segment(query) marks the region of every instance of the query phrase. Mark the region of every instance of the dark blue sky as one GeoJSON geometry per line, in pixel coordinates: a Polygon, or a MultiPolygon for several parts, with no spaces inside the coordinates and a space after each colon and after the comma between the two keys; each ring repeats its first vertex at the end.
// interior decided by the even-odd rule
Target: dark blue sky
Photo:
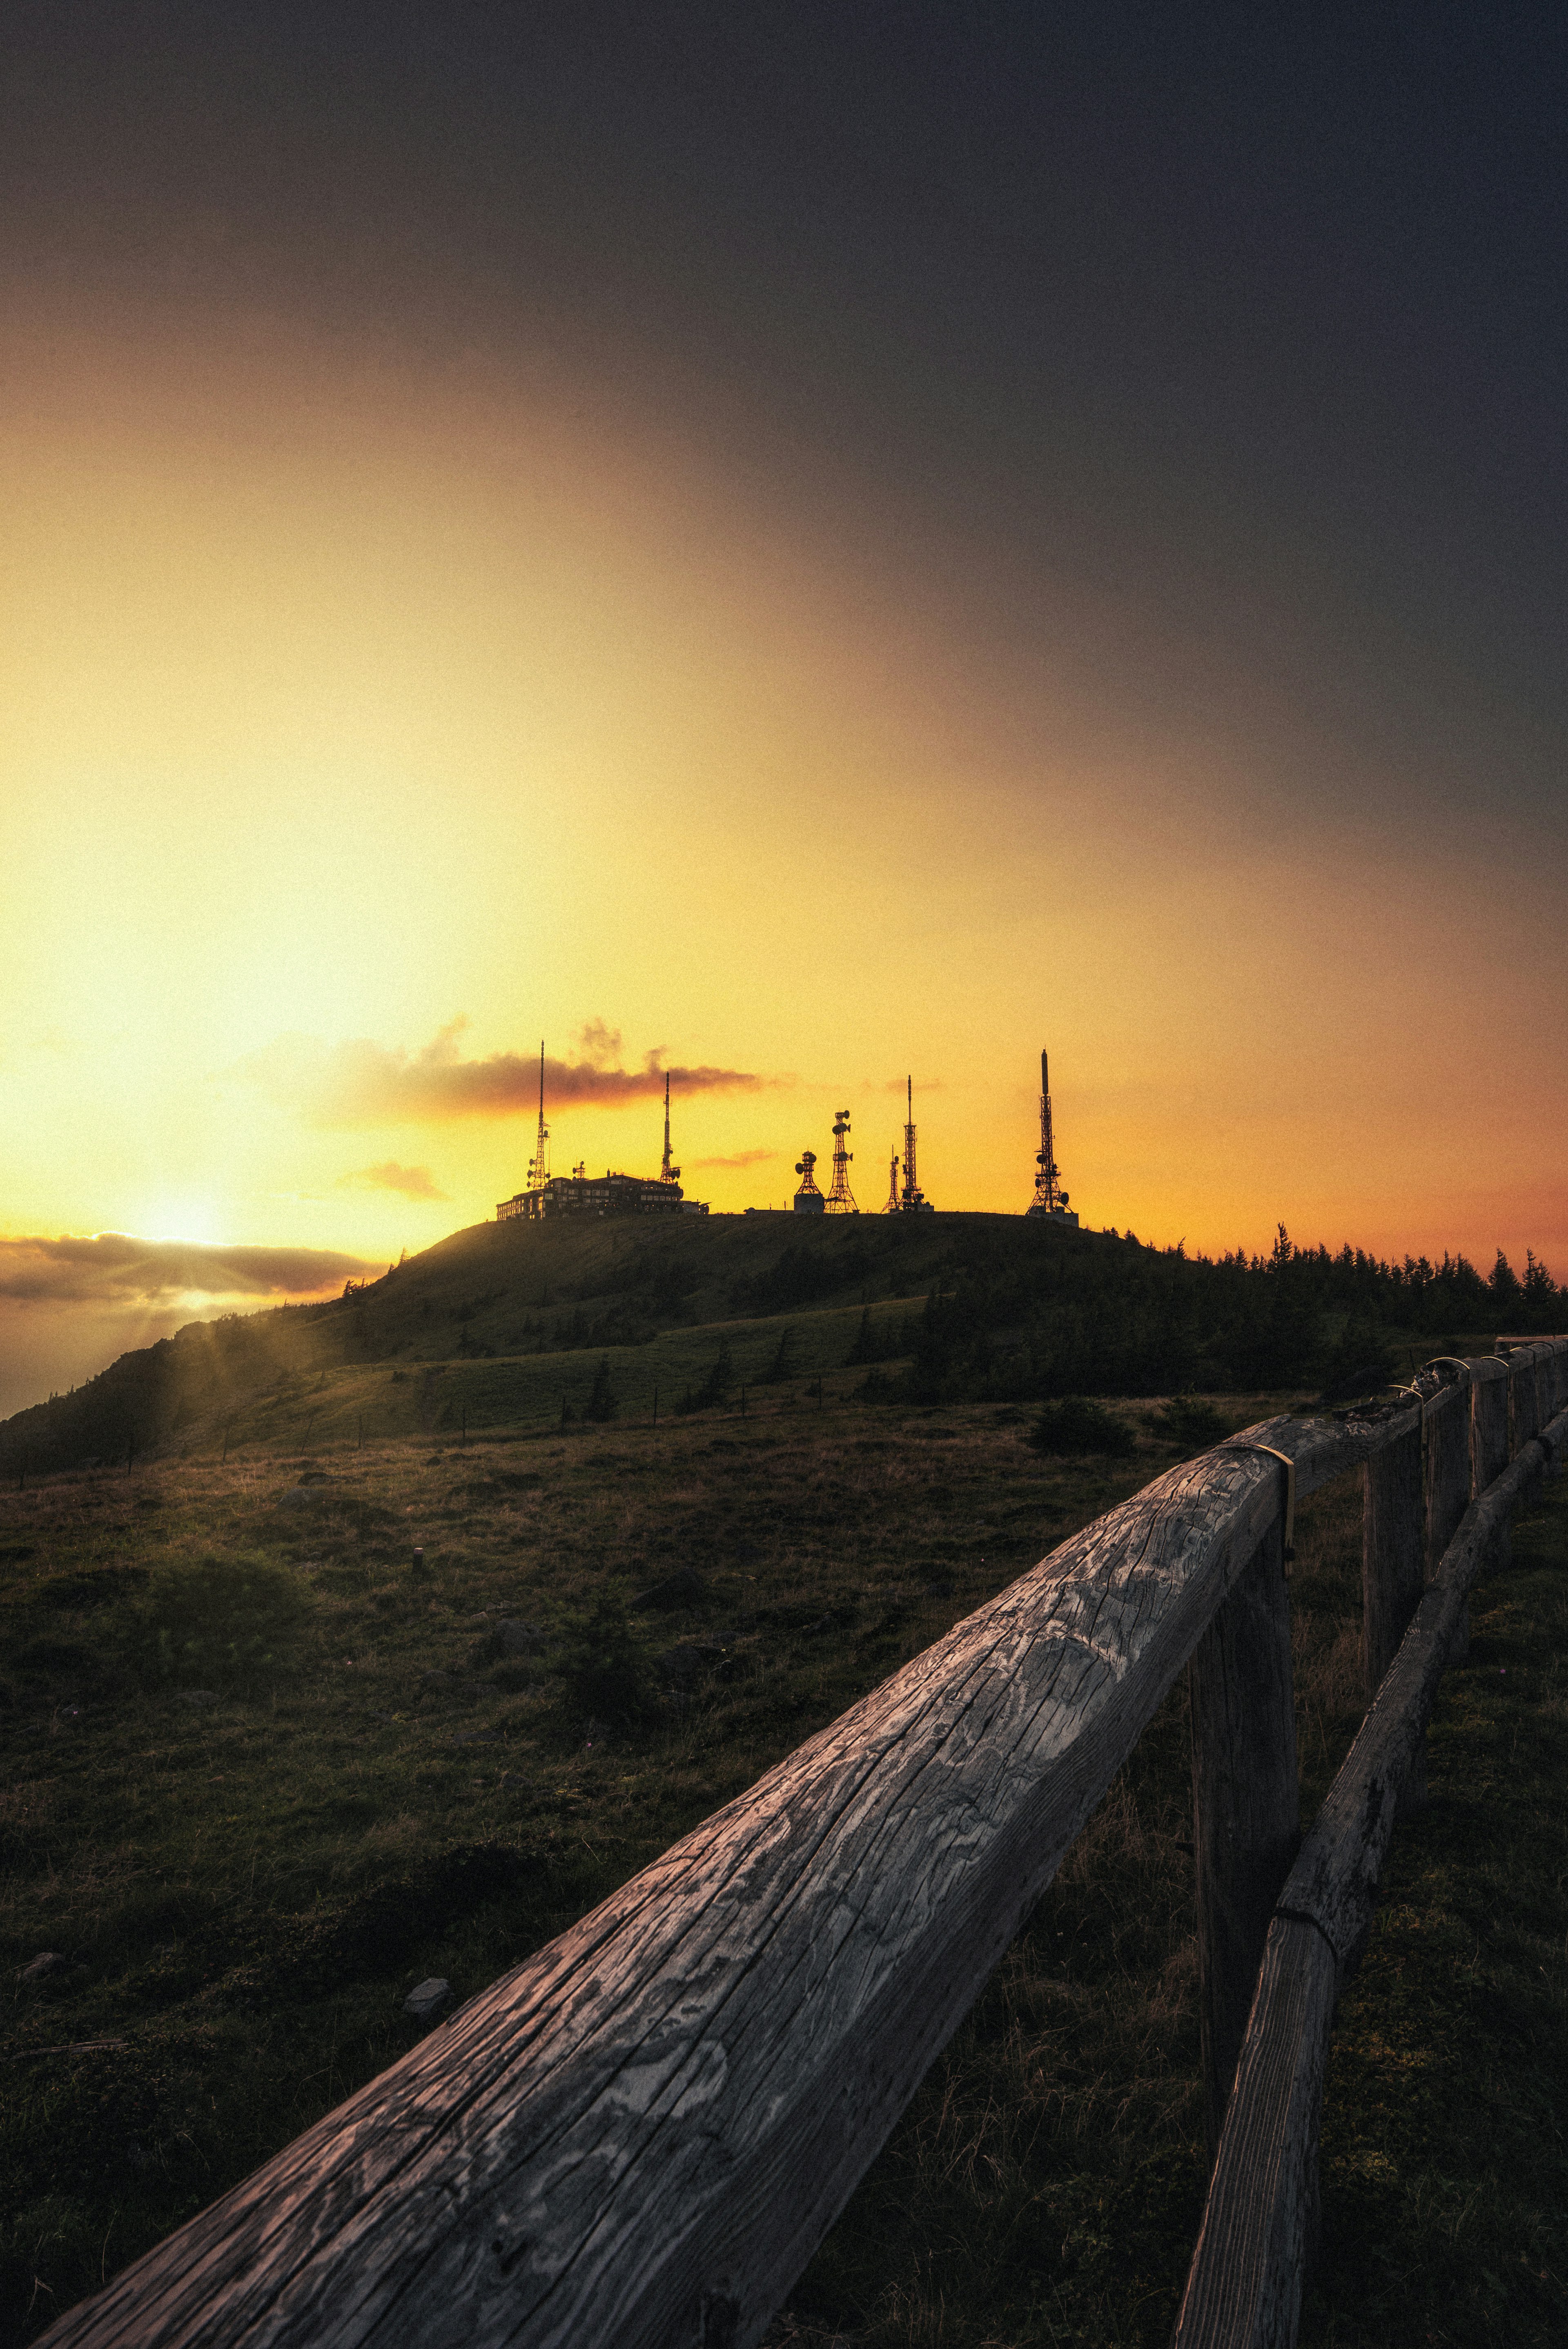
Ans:
{"type": "MultiPolygon", "coordinates": [[[[1321,790],[1374,763],[1396,822],[1458,803],[1528,824],[1557,812],[1568,720],[1563,639],[1568,14],[1559,9],[1047,7],[961,5],[187,8],[89,5],[13,9],[0,154],[13,270],[214,308],[262,300],[437,345],[447,336],[505,349],[540,337],[646,402],[696,403],[713,440],[809,504],[852,477],[914,543],[963,543],[978,574],[1049,576],[1124,613],[1123,689],[1144,724],[1215,698],[1264,698],[1321,751],[1321,790]]],[[[1037,626],[1026,595],[996,626],[1037,626]]]]}

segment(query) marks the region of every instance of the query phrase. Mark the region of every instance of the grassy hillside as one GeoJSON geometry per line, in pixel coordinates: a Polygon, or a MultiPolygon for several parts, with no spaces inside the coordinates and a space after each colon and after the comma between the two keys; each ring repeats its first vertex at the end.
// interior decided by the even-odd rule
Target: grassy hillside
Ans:
{"type": "MultiPolygon", "coordinates": [[[[478,1226],[334,1304],[194,1327],[5,1430],[14,1475],[0,1495],[0,1835],[6,1856],[0,1951],[10,1986],[0,2151],[0,2341],[18,2343],[374,2075],[418,2035],[402,1997],[433,1972],[467,1995],[562,1928],[1036,1557],[1192,1444],[1301,1398],[1296,1380],[1260,1392],[1270,1365],[1330,1373],[1479,1343],[1446,1309],[1492,1291],[1294,1252],[1218,1264],[1006,1218],[942,1217],[806,1226],[761,1217],[651,1226],[478,1226]],[[1111,1407],[1054,1406],[1063,1455],[1031,1446],[1040,1398],[1099,1387],[1111,1407]],[[1157,1399],[1203,1381],[1211,1400],[1173,1413],[1157,1399]]],[[[1178,1688],[779,2321],[778,2344],[1166,2340],[1203,2191],[1184,1697],[1178,1688]]],[[[1357,1993],[1326,2138],[1326,2189],[1338,2233],[1311,2317],[1315,2339],[1350,2341],[1373,2302],[1387,2340],[1549,2338],[1563,2306],[1557,2069],[1538,2052],[1563,1995],[1561,1834],[1544,1777],[1567,1650],[1559,1507],[1551,1544],[1520,1542],[1542,1580],[1511,1586],[1494,1661],[1481,1599],[1458,1737],[1434,1736],[1434,1783],[1463,1837],[1428,1838],[1357,1993]],[[1430,2103],[1428,2076],[1508,2123],[1495,2158],[1430,2103]],[[1459,1965],[1478,1899],[1460,1854],[1506,1934],[1459,1965]],[[1537,1758],[1528,1783],[1489,1764],[1524,1736],[1537,1758]],[[1405,2300],[1408,2240],[1443,2289],[1405,2300]],[[1477,2210],[1506,2251],[1478,2268],[1477,2210]]],[[[1353,1479],[1303,1508],[1292,1588],[1305,1804],[1318,1800],[1359,1721],[1359,1495],[1353,1479]]]]}
{"type": "Polygon", "coordinates": [[[0,1921],[7,2092],[0,2119],[0,2210],[5,2210],[0,2339],[15,2342],[212,2197],[414,2042],[420,2027],[400,2003],[416,1980],[441,1973],[465,1996],[562,1928],[1078,1524],[1170,1460],[1172,1446],[1138,1417],[1130,1457],[1046,1460],[1025,1444],[1017,1412],[877,1410],[853,1402],[841,1372],[819,1402],[807,1381],[781,1383],[751,1412],[486,1444],[368,1444],[331,1461],[284,1450],[61,1474],[0,1495],[0,1744],[6,1877],[0,1921]]]}
{"type": "MultiPolygon", "coordinates": [[[[0,1954],[8,2003],[0,2044],[0,2341],[18,2344],[390,2062],[420,2031],[401,2002],[415,1981],[440,1973],[465,1997],[550,1937],[1056,1542],[1176,1456],[1169,1417],[1140,1402],[1110,1406],[1127,1454],[1044,1457],[1026,1442],[1033,1408],[861,1402],[859,1369],[790,1380],[676,1422],[305,1453],[281,1444],[34,1478],[0,1495],[0,1954]]],[[[891,2349],[1047,2340],[1154,2345],[1168,2341],[1203,2186],[1184,1690],[1178,1686],[799,2288],[774,2339],[891,2349]]],[[[1515,1570],[1478,1593],[1470,1662],[1449,1681],[1432,1742],[1433,1812],[1396,1841],[1393,1880],[1366,1969],[1347,1997],[1325,2132],[1329,2250],[1308,2322],[1313,2341],[1428,2344],[1558,2339],[1568,2320],[1562,2016],[1568,1979],[1560,1739],[1568,1631],[1562,1590],[1568,1511],[1560,1498],[1515,1537],[1515,1570]]],[[[1303,1506],[1292,1592],[1305,1806],[1318,1801],[1358,1721],[1359,1492],[1354,1477],[1303,1506]]],[[[1289,1399],[1214,1398],[1222,1427],[1289,1399]]]]}
{"type": "Polygon", "coordinates": [[[12,1475],[181,1449],[239,1449],[282,1441],[319,1448],[455,1431],[541,1433],[581,1416],[640,1420],[780,1381],[851,1366],[884,1398],[929,1402],[1031,1401],[1065,1393],[1253,1392],[1322,1385],[1328,1393],[1368,1391],[1432,1353],[1488,1347],[1494,1330],[1561,1328],[1568,1305],[1533,1261],[1522,1284],[1502,1262],[1486,1282],[1461,1260],[1382,1267],[1359,1253],[1295,1250],[1282,1234],[1271,1257],[1207,1259],[1144,1247],[1130,1235],[1063,1232],[1016,1216],[820,1218],[785,1216],[483,1225],[461,1232],[342,1299],[191,1326],[169,1341],[123,1357],[90,1383],[0,1424],[0,1471],[12,1475]]]}

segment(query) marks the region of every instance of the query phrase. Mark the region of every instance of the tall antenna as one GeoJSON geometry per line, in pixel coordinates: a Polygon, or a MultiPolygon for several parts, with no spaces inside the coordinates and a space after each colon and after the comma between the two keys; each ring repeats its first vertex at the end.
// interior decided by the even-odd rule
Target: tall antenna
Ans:
{"type": "Polygon", "coordinates": [[[1075,1223],[1077,1218],[1068,1214],[1068,1193],[1059,1187],[1059,1170],[1054,1156],[1052,1104],[1048,1085],[1048,1066],[1047,1051],[1041,1050],[1040,1147],[1037,1156],[1037,1172],[1028,1215],[1050,1216],[1075,1223]]]}
{"type": "Polygon", "coordinates": [[[666,1070],[665,1092],[664,1142],[660,1181],[669,1185],[679,1181],[680,1168],[672,1164],[669,1106],[670,1092],[670,1076],[666,1070]]]}
{"type": "Polygon", "coordinates": [[[884,1213],[897,1213],[899,1209],[899,1187],[900,1160],[895,1147],[890,1157],[890,1185],[888,1197],[883,1209],[884,1213]]]}
{"type": "Polygon", "coordinates": [[[828,1215],[847,1215],[859,1213],[849,1182],[848,1167],[853,1154],[845,1145],[850,1130],[850,1111],[839,1110],[832,1129],[834,1137],[833,1171],[832,1184],[826,1201],[825,1211],[828,1215]]]}
{"type": "Polygon", "coordinates": [[[918,1185],[916,1171],[916,1128],[913,1117],[913,1077],[906,1079],[906,1121],[904,1132],[903,1182],[899,1200],[899,1210],[905,1213],[925,1211],[926,1204],[918,1185]]]}
{"type": "Polygon", "coordinates": [[[539,1116],[535,1154],[530,1163],[527,1187],[530,1191],[543,1191],[549,1180],[548,1154],[549,1132],[544,1114],[544,1042],[542,1039],[540,1061],[539,1116]]]}

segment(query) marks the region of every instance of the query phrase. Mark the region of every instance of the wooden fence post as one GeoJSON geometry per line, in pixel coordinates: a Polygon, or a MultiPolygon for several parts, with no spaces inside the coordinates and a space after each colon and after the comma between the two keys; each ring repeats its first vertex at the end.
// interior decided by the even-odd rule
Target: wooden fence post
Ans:
{"type": "MultiPolygon", "coordinates": [[[[1434,1581],[1444,1554],[1470,1502],[1470,1453],[1468,1383],[1456,1381],[1439,1389],[1424,1407],[1424,1472],[1425,1581],[1434,1581]]],[[[1462,1663],[1468,1654],[1470,1634],[1468,1602],[1461,1618],[1452,1661],[1462,1663]]]]}
{"type": "Polygon", "coordinates": [[[1532,1350],[1521,1348],[1511,1351],[1506,1358],[1509,1403],[1509,1448],[1511,1460],[1517,1457],[1525,1444],[1532,1438],[1538,1426],[1537,1402],[1532,1350]]]}
{"type": "MultiPolygon", "coordinates": [[[[1363,1657],[1367,1703],[1371,1702],[1420,1600],[1425,1578],[1425,1538],[1422,1432],[1418,1423],[1370,1456],[1363,1469],[1363,1657]]],[[[1411,1814],[1425,1807],[1427,1800],[1425,1742],[1413,1760],[1401,1805],[1411,1814]]]]}
{"type": "MultiPolygon", "coordinates": [[[[1516,1459],[1542,1426],[1540,1362],[1541,1349],[1520,1343],[1506,1352],[1510,1456],[1516,1459]]],[[[1537,1474],[1521,1497],[1527,1502],[1538,1497],[1542,1479],[1537,1474]]],[[[1506,1563],[1506,1552],[1499,1563],[1506,1563]]]]}
{"type": "Polygon", "coordinates": [[[1507,1380],[1506,1366],[1493,1358],[1479,1358],[1471,1361],[1472,1455],[1471,1496],[1478,1499],[1505,1469],[1509,1460],[1507,1380]]]}
{"type": "Polygon", "coordinates": [[[1190,1663],[1202,2051],[1210,2147],[1216,2147],[1253,1999],[1273,1907],[1299,1844],[1299,1794],[1292,1675],[1288,1591],[1284,1571],[1283,1519],[1276,1519],[1212,1619],[1190,1663]]]}

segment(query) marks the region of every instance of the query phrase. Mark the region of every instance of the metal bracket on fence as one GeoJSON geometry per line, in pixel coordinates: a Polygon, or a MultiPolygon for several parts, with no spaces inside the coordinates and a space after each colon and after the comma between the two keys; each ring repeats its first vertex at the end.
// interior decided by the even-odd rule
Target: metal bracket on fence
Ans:
{"type": "Polygon", "coordinates": [[[1290,1454],[1275,1447],[1259,1443],[1228,1443],[1219,1448],[1236,1451],[1243,1450],[1265,1454],[1282,1463],[1286,1469],[1286,1488],[1283,1549],[1286,1578],[1295,1557],[1294,1536],[1295,1486],[1295,1463],[1290,1454]]]}

